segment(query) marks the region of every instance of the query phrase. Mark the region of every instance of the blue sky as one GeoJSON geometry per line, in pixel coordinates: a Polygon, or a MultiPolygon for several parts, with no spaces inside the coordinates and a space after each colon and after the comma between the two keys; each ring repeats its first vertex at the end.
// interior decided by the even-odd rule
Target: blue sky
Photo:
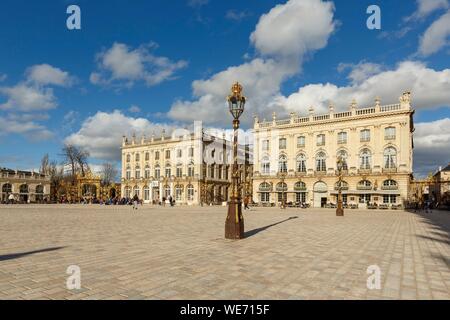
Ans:
{"type": "Polygon", "coordinates": [[[450,7],[447,0],[393,1],[338,0],[332,1],[310,0],[272,1],[264,0],[226,1],[211,0],[136,1],[45,1],[3,0],[0,16],[0,166],[27,169],[38,167],[40,158],[47,152],[56,160],[63,143],[69,141],[90,150],[93,163],[119,160],[121,135],[135,132],[147,134],[200,120],[213,127],[227,127],[229,121],[223,101],[232,81],[240,80],[250,98],[244,126],[249,128],[253,113],[269,119],[273,110],[283,116],[293,111],[303,114],[313,104],[318,112],[324,111],[328,100],[334,101],[337,109],[345,109],[354,96],[361,105],[368,105],[378,95],[384,103],[395,103],[403,90],[412,89],[416,127],[415,171],[422,175],[450,161],[450,74],[449,63],[450,7]],[[66,9],[71,3],[81,7],[81,30],[68,30],[66,26],[66,9]],[[381,30],[368,30],[366,8],[373,3],[381,8],[381,30]]]}

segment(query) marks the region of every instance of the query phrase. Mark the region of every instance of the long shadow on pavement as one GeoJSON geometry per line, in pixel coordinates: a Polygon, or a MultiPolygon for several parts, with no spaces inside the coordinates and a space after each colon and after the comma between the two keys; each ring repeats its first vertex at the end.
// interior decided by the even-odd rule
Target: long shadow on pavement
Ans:
{"type": "Polygon", "coordinates": [[[276,225],[280,224],[293,219],[297,219],[299,217],[297,216],[293,216],[286,219],[269,225],[244,232],[245,238],[250,237],[258,233],[276,225]]]}
{"type": "Polygon", "coordinates": [[[12,260],[13,259],[22,258],[22,257],[38,253],[54,251],[59,250],[64,248],[66,247],[53,247],[49,248],[42,249],[26,252],[3,255],[0,255],[0,261],[12,260]]]}

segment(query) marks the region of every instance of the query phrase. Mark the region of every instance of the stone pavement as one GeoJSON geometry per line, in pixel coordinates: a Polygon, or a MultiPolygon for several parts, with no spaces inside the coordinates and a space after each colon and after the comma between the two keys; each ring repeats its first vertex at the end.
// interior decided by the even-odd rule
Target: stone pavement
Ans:
{"type": "Polygon", "coordinates": [[[0,299],[450,299],[450,212],[439,212],[418,214],[400,211],[372,211],[346,210],[345,217],[336,217],[332,209],[302,209],[254,208],[245,214],[246,239],[238,241],[225,240],[223,236],[226,207],[161,207],[145,206],[134,212],[130,207],[89,205],[18,205],[14,206],[0,206],[0,299]],[[67,269],[72,264],[81,268],[81,290],[66,289],[67,269]],[[381,271],[381,289],[368,290],[367,285],[367,268],[371,265],[378,265],[381,271]]]}

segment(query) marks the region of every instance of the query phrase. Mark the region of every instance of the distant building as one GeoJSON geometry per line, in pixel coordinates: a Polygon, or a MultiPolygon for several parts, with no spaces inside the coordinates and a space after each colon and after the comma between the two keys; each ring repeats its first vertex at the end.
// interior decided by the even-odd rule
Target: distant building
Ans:
{"type": "MultiPolygon", "coordinates": [[[[229,199],[230,192],[232,153],[232,145],[224,136],[220,137],[205,133],[199,125],[192,133],[184,129],[175,131],[171,136],[166,136],[164,130],[159,138],[152,135],[149,139],[144,136],[138,139],[133,135],[130,140],[123,136],[122,151],[122,196],[129,197],[136,195],[146,203],[158,203],[170,196],[179,204],[219,204],[229,199]]],[[[241,194],[250,194],[252,189],[251,182],[252,168],[249,164],[249,147],[239,146],[240,157],[246,165],[240,165],[241,194]]]]}
{"type": "Polygon", "coordinates": [[[400,103],[388,105],[380,105],[378,98],[373,106],[365,108],[358,108],[356,101],[352,102],[348,111],[335,113],[333,104],[329,106],[329,113],[316,115],[312,106],[308,115],[301,117],[292,112],[290,118],[278,120],[275,113],[271,121],[260,121],[255,117],[254,130],[254,152],[253,196],[256,203],[279,203],[283,201],[308,203],[313,207],[322,207],[332,203],[336,204],[338,191],[337,160],[340,156],[344,161],[342,191],[344,204],[359,204],[360,209],[368,203],[393,205],[403,204],[408,198],[408,193],[412,172],[413,136],[414,129],[413,120],[413,111],[410,104],[410,93],[406,92],[400,98],[400,103]]]}
{"type": "Polygon", "coordinates": [[[445,207],[450,208],[450,162],[446,167],[442,168],[442,167],[433,175],[433,179],[432,192],[436,202],[439,207],[445,207]]]}
{"type": "Polygon", "coordinates": [[[50,191],[50,178],[45,175],[31,171],[14,170],[5,168],[0,168],[0,177],[1,203],[6,203],[10,195],[12,194],[16,202],[27,203],[29,202],[34,203],[38,203],[46,201],[49,201],[50,191]]]}

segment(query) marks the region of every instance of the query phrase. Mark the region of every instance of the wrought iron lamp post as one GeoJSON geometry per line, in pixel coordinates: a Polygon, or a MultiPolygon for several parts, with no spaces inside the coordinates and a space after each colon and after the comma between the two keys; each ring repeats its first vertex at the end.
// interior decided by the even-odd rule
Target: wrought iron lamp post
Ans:
{"type": "Polygon", "coordinates": [[[339,155],[337,163],[338,175],[339,178],[338,183],[338,201],[336,211],[336,216],[344,216],[343,202],[342,197],[342,174],[344,162],[343,158],[340,156],[339,155]]]}
{"type": "Polygon", "coordinates": [[[232,194],[228,203],[228,212],[225,224],[225,238],[230,239],[240,239],[244,238],[244,222],[242,212],[242,201],[239,192],[239,171],[237,158],[238,152],[238,139],[239,117],[243,114],[246,98],[241,94],[242,90],[242,86],[237,82],[231,87],[231,93],[228,97],[229,110],[233,117],[233,128],[234,132],[233,139],[233,156],[232,179],[232,194]]]}

